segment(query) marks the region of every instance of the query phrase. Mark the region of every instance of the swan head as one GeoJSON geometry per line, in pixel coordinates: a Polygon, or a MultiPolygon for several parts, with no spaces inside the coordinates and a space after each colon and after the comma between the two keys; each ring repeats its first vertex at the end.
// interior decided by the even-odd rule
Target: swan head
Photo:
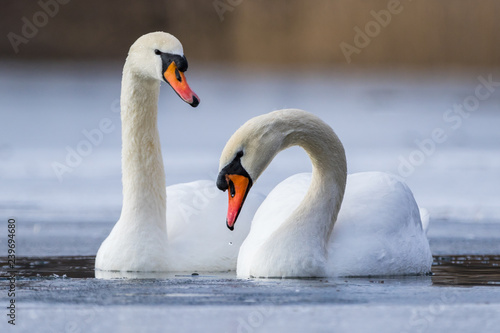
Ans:
{"type": "Polygon", "coordinates": [[[126,63],[126,68],[133,73],[145,79],[163,81],[169,84],[179,96],[183,100],[195,108],[201,99],[192,91],[187,82],[184,73],[188,68],[188,63],[183,51],[182,45],[178,39],[172,35],[164,32],[152,32],[140,37],[130,48],[126,63]]]}
{"type": "Polygon", "coordinates": [[[228,190],[228,199],[229,203],[226,223],[228,228],[232,230],[249,191],[253,184],[267,167],[275,156],[288,145],[287,138],[291,128],[287,123],[287,119],[292,115],[296,116],[306,114],[303,110],[279,110],[250,119],[236,131],[228,141],[221,155],[219,169],[219,174],[216,183],[218,188],[223,191],[228,190]]]}

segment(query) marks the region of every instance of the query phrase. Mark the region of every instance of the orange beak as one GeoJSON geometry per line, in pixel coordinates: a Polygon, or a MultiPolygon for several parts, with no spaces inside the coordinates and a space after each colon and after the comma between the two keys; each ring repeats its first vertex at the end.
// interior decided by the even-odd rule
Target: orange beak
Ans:
{"type": "Polygon", "coordinates": [[[226,222],[227,226],[230,230],[234,230],[234,225],[237,219],[245,200],[249,190],[251,186],[249,186],[250,180],[246,177],[241,175],[234,174],[230,175],[226,175],[226,180],[228,184],[228,210],[226,222]]]}
{"type": "Polygon", "coordinates": [[[163,75],[165,79],[179,96],[181,98],[186,102],[195,108],[199,104],[200,100],[198,96],[192,91],[188,84],[186,80],[183,72],[179,71],[177,67],[173,61],[172,61],[163,75]]]}

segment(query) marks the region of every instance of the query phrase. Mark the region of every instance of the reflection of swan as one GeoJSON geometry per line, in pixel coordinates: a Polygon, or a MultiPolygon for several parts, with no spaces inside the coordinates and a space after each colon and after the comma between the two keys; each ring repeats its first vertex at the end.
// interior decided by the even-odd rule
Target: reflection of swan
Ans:
{"type": "Polygon", "coordinates": [[[278,152],[291,146],[298,145],[304,148],[311,159],[313,167],[312,174],[301,174],[293,176],[282,182],[271,192],[255,214],[249,234],[242,246],[238,257],[237,272],[239,277],[307,277],[418,274],[430,272],[432,258],[427,239],[423,230],[418,207],[409,188],[394,177],[380,172],[358,173],[348,177],[344,149],[340,141],[330,127],[314,115],[300,110],[281,110],[251,119],[233,134],[222,152],[217,186],[222,190],[230,190],[227,224],[231,231],[248,191],[278,152]]]}
{"type": "Polygon", "coordinates": [[[187,272],[151,272],[129,271],[109,271],[95,270],[95,277],[99,279],[169,279],[180,278],[199,279],[205,281],[208,279],[221,279],[234,278],[234,271],[214,272],[195,273],[187,272]]]}
{"type": "MultiPolygon", "coordinates": [[[[188,271],[226,270],[235,269],[237,252],[244,236],[236,237],[215,222],[224,217],[219,212],[224,210],[226,196],[217,190],[210,181],[202,181],[166,187],[157,122],[157,105],[161,80],[170,84],[179,96],[194,107],[198,105],[199,99],[189,87],[184,76],[187,66],[181,43],[171,34],[156,32],[141,36],[131,47],[123,70],[121,103],[122,137],[123,206],[120,218],[98,251],[96,258],[96,269],[101,270],[130,271],[188,271]],[[167,192],[169,200],[166,205],[167,192]]],[[[254,213],[249,209],[249,216],[254,213]]]]}

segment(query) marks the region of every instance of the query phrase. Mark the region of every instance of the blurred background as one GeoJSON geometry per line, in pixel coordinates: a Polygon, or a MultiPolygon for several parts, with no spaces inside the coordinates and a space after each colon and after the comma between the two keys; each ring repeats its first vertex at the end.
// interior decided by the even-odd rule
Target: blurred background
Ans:
{"type": "MultiPolygon", "coordinates": [[[[476,0],[363,0],[275,0],[143,1],[51,0],[29,1],[3,0],[0,13],[0,111],[2,122],[0,134],[0,214],[39,223],[33,232],[43,231],[43,221],[72,221],[107,222],[109,227],[118,219],[121,207],[120,123],[119,108],[121,70],[130,45],[144,33],[160,30],[170,32],[182,42],[190,65],[186,75],[191,87],[201,98],[201,105],[194,110],[178,99],[168,86],[163,85],[159,103],[159,125],[168,184],[216,177],[219,155],[227,139],[243,122],[254,116],[284,107],[303,108],[318,115],[333,127],[346,147],[350,172],[381,170],[399,175],[411,186],[419,203],[428,208],[433,219],[485,223],[500,222],[500,70],[500,1],[476,0]],[[113,129],[79,161],[69,166],[67,157],[87,140],[83,132],[98,128],[103,118],[111,121],[113,129]],[[456,109],[474,97],[478,87],[489,96],[461,115],[456,109]],[[436,129],[443,131],[446,139],[426,146],[436,129]],[[70,167],[63,173],[57,171],[57,165],[70,167]]],[[[310,170],[310,163],[303,151],[294,148],[279,155],[253,189],[266,193],[289,174],[310,170]]],[[[107,231],[94,237],[101,240],[107,231]]]]}
{"type": "Polygon", "coordinates": [[[3,36],[12,32],[22,37],[23,17],[38,26],[39,31],[26,43],[20,44],[16,53],[7,37],[1,39],[0,56],[5,59],[56,60],[122,60],[132,42],[146,32],[159,30],[171,32],[181,40],[191,59],[198,61],[244,64],[317,66],[322,65],[346,65],[346,58],[340,46],[343,41],[354,46],[355,26],[364,31],[367,23],[374,40],[360,52],[352,55],[352,64],[366,66],[457,67],[498,66],[500,61],[500,20],[500,2],[493,0],[476,1],[472,0],[445,1],[419,0],[366,0],[362,1],[340,0],[320,0],[312,2],[301,0],[278,0],[274,1],[248,0],[173,1],[167,0],[137,1],[59,0],[24,1],[6,0],[2,2],[0,26],[3,36]],[[392,13],[388,19],[382,14],[378,15],[383,24],[378,27],[368,24],[381,10],[392,13]],[[36,14],[44,10],[48,15],[36,14]]]}

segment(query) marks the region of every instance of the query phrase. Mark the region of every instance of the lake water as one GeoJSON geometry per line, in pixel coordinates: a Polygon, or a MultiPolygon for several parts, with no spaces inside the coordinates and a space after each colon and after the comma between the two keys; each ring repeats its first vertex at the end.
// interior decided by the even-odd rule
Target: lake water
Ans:
{"type": "MultiPolygon", "coordinates": [[[[349,172],[380,170],[400,175],[411,187],[419,204],[429,210],[432,219],[428,234],[435,261],[432,276],[371,278],[258,280],[236,279],[234,273],[193,275],[189,272],[129,279],[102,280],[94,278],[93,257],[120,214],[121,196],[119,95],[121,64],[37,63],[2,63],[0,67],[0,109],[3,127],[0,133],[0,217],[5,221],[0,232],[1,266],[0,277],[1,331],[72,332],[126,332],[179,331],[258,332],[285,331],[349,332],[364,331],[406,332],[448,331],[459,332],[496,332],[500,324],[499,254],[500,250],[500,94],[495,85],[487,98],[473,99],[484,79],[500,82],[500,73],[485,68],[457,75],[444,72],[349,72],[337,69],[313,69],[309,71],[264,71],[191,64],[186,78],[201,100],[200,107],[193,109],[179,100],[168,86],[162,88],[159,106],[159,125],[168,184],[216,178],[219,154],[230,135],[249,118],[278,108],[295,107],[315,113],[332,126],[346,147],[349,172]],[[9,286],[7,256],[7,218],[16,219],[16,251],[18,259],[16,282],[16,328],[8,324],[9,286]],[[85,132],[100,128],[103,121],[111,125],[100,141],[69,167],[68,154],[84,146],[85,132]],[[53,169],[58,162],[72,169],[62,174],[53,169]]],[[[252,190],[266,193],[288,175],[310,170],[310,163],[302,150],[293,148],[279,155],[252,190]]],[[[488,90],[483,86],[479,91],[484,95],[488,90]]]]}

